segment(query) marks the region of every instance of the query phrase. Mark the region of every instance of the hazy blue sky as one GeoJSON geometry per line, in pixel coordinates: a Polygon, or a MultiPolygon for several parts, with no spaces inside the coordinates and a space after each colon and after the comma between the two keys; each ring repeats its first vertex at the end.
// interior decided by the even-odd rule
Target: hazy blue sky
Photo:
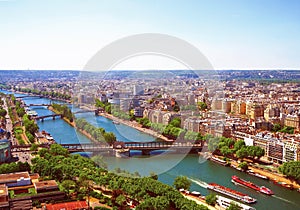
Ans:
{"type": "MultiPolygon", "coordinates": [[[[141,33],[159,33],[168,34],[183,39],[197,47],[210,61],[216,69],[300,69],[300,1],[296,0],[186,0],[179,1],[173,0],[146,1],[142,0],[44,0],[0,0],[0,69],[82,69],[90,57],[104,46],[115,40],[129,35],[141,33]]],[[[172,61],[158,59],[157,65],[177,67],[172,61]]],[[[130,67],[136,63],[132,61],[127,63],[130,67]]],[[[149,58],[144,64],[150,62],[149,58]]],[[[136,62],[142,62],[139,58],[136,62]]]]}

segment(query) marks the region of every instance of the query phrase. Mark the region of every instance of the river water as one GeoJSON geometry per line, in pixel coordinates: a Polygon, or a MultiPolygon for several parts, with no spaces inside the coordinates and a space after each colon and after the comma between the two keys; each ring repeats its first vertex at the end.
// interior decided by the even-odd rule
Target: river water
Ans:
{"type": "MultiPolygon", "coordinates": [[[[293,210],[300,209],[300,193],[280,187],[268,181],[240,172],[228,167],[221,166],[213,162],[205,160],[197,155],[173,154],[156,152],[157,155],[141,156],[141,152],[133,152],[132,157],[128,158],[105,157],[105,160],[108,164],[109,169],[120,168],[133,172],[137,171],[142,175],[147,175],[151,172],[157,173],[160,181],[167,184],[172,185],[175,177],[181,175],[187,176],[192,181],[191,190],[199,191],[202,195],[206,195],[210,192],[205,188],[206,183],[214,182],[231,188],[247,194],[257,199],[257,204],[251,205],[257,209],[268,210],[268,209],[277,210],[293,210]],[[263,185],[271,189],[275,193],[274,197],[261,194],[250,189],[239,186],[233,185],[230,180],[232,175],[237,175],[242,178],[253,182],[258,185],[263,185]]],[[[94,113],[82,113],[75,116],[84,118],[93,125],[103,127],[106,131],[115,133],[118,140],[123,141],[154,141],[155,138],[130,127],[123,125],[116,125],[109,119],[99,116],[95,116],[94,113]]],[[[86,143],[91,141],[76,131],[75,129],[60,119],[53,120],[49,118],[43,122],[37,121],[40,130],[44,130],[50,133],[58,143],[86,143]]],[[[23,98],[27,104],[35,104],[50,103],[50,100],[45,98],[23,98]]],[[[39,116],[53,113],[45,107],[31,107],[31,109],[36,111],[39,116]]],[[[73,111],[79,110],[75,107],[73,111]]],[[[20,94],[14,94],[17,96],[20,94]]],[[[1,91],[6,93],[6,91],[1,91]]]]}

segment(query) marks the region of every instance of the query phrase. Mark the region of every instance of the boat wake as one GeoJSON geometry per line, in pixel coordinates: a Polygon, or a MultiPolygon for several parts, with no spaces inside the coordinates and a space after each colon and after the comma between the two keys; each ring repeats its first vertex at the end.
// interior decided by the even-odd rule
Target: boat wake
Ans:
{"type": "Polygon", "coordinates": [[[286,202],[289,203],[296,205],[295,203],[291,201],[281,197],[274,195],[271,196],[274,197],[278,199],[286,202]]]}
{"type": "Polygon", "coordinates": [[[196,180],[191,178],[187,178],[190,180],[194,183],[204,188],[207,188],[208,184],[208,183],[205,182],[200,180],[196,180]]]}

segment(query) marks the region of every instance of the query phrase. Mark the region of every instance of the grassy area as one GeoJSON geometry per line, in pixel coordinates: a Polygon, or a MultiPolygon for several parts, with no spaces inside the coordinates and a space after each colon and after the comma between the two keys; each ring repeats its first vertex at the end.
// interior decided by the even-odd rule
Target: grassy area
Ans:
{"type": "Polygon", "coordinates": [[[23,193],[17,194],[14,193],[14,190],[10,190],[9,193],[9,197],[12,198],[16,198],[30,196],[37,194],[36,190],[34,189],[36,188],[29,188],[27,193],[23,193]]]}

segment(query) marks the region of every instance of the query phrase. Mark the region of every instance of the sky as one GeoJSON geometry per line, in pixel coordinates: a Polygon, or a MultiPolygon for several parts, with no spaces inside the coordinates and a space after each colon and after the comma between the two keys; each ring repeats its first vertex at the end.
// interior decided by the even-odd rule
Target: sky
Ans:
{"type": "MultiPolygon", "coordinates": [[[[300,1],[295,0],[144,0],[0,0],[0,69],[10,70],[23,69],[76,70],[81,70],[94,54],[105,46],[117,40],[130,35],[145,33],[157,33],[171,35],[186,41],[199,49],[207,58],[215,69],[300,69],[300,1]]],[[[181,69],[186,68],[181,64],[171,59],[157,56],[137,56],[124,61],[114,68],[127,69],[181,69]]]]}

